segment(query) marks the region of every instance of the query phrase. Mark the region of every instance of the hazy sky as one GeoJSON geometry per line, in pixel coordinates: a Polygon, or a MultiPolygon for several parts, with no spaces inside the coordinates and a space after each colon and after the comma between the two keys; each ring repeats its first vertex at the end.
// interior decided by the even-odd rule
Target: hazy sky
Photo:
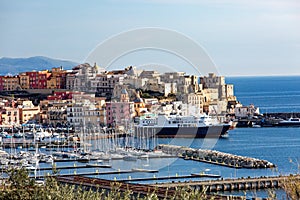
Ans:
{"type": "MultiPolygon", "coordinates": [[[[97,0],[93,1],[55,0],[48,1],[30,0],[0,0],[0,57],[27,57],[39,55],[82,62],[97,45],[113,35],[128,30],[145,27],[159,27],[174,30],[186,35],[204,47],[216,64],[221,74],[226,75],[300,75],[300,0],[253,0],[249,1],[235,0],[140,0],[97,0]]],[[[122,67],[128,65],[141,65],[145,63],[159,63],[169,65],[176,65],[183,70],[189,68],[188,64],[173,56],[158,52],[144,51],[123,57],[114,64],[122,67]]]]}

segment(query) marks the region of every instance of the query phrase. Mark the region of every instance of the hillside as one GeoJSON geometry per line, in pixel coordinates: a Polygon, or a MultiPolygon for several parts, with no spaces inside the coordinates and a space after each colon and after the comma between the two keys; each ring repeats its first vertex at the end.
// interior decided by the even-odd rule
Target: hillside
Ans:
{"type": "Polygon", "coordinates": [[[54,59],[46,57],[40,56],[34,56],[36,57],[22,58],[10,58],[4,57],[0,59],[0,75],[5,75],[10,74],[14,75],[19,73],[22,72],[35,70],[39,70],[50,69],[53,67],[58,67],[63,66],[64,69],[70,69],[78,64],[74,62],[62,60],[54,59]]]}

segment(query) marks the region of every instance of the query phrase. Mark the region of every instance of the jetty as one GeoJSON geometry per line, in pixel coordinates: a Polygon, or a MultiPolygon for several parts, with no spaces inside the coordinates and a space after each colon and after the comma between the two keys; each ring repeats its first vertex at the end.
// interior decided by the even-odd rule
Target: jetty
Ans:
{"type": "MultiPolygon", "coordinates": [[[[59,176],[58,178],[57,176],[57,181],[64,184],[78,185],[83,186],[87,188],[98,189],[96,190],[103,189],[110,190],[114,187],[117,187],[119,191],[124,192],[130,190],[133,194],[138,195],[145,195],[149,194],[154,193],[157,195],[158,199],[168,199],[175,196],[177,192],[177,190],[164,187],[159,187],[151,185],[140,184],[128,183],[124,183],[117,181],[113,181],[102,179],[94,178],[90,178],[79,176],[59,176]]],[[[213,196],[215,198],[213,199],[223,200],[227,200],[229,196],[215,195],[205,194],[206,198],[210,200],[213,196]]],[[[230,199],[235,200],[239,200],[244,199],[243,197],[235,196],[231,196],[230,199]]]]}
{"type": "Polygon", "coordinates": [[[170,180],[179,179],[190,178],[188,179],[197,178],[218,178],[222,177],[220,175],[212,174],[206,174],[202,173],[204,174],[198,174],[184,175],[178,176],[180,175],[170,176],[165,176],[157,177],[155,176],[151,177],[135,178],[130,178],[130,177],[127,179],[117,180],[120,182],[128,182],[132,181],[136,182],[141,181],[147,181],[164,180],[170,180]]]}
{"type": "Polygon", "coordinates": [[[202,162],[234,168],[272,168],[277,167],[272,163],[268,161],[249,157],[241,156],[236,155],[222,152],[213,150],[209,150],[197,149],[179,146],[173,145],[160,144],[156,148],[167,154],[176,155],[180,158],[182,158],[186,160],[190,160],[202,162]]]}
{"type": "Polygon", "coordinates": [[[74,169],[73,173],[63,174],[51,174],[49,173],[41,175],[32,175],[31,173],[30,177],[33,178],[39,179],[43,179],[47,177],[70,177],[77,176],[84,177],[82,176],[100,175],[108,175],[119,174],[136,173],[156,173],[159,171],[155,170],[146,170],[137,172],[133,170],[122,170],[110,171],[100,172],[97,168],[95,171],[85,172],[78,172],[75,170],[74,169]]]}
{"type": "Polygon", "coordinates": [[[279,188],[282,186],[282,182],[283,182],[290,179],[296,179],[300,180],[300,175],[298,174],[296,175],[283,176],[263,177],[240,178],[234,179],[227,179],[203,181],[175,182],[177,183],[163,183],[153,184],[152,186],[167,188],[171,189],[173,188],[180,187],[184,187],[188,186],[197,189],[201,190],[205,188],[210,192],[225,191],[249,190],[266,189],[275,188],[279,188]]]}
{"type": "MultiPolygon", "coordinates": [[[[117,186],[120,191],[124,191],[131,190],[135,194],[145,195],[151,193],[155,193],[159,199],[163,199],[174,196],[178,188],[185,188],[187,187],[201,191],[206,191],[207,193],[211,193],[221,191],[230,191],[258,189],[262,189],[281,188],[283,182],[292,179],[300,179],[300,175],[292,175],[288,176],[261,177],[252,178],[224,179],[215,180],[203,181],[196,181],[176,182],[166,183],[152,184],[148,185],[144,184],[127,183],[118,181],[112,181],[103,179],[82,177],[83,176],[61,176],[57,177],[58,181],[65,184],[70,184],[84,186],[89,188],[100,189],[104,189],[111,190],[114,185],[117,186]]],[[[215,200],[216,199],[246,199],[242,196],[224,196],[216,194],[212,195],[208,194],[207,199],[213,196],[215,200]]]]}

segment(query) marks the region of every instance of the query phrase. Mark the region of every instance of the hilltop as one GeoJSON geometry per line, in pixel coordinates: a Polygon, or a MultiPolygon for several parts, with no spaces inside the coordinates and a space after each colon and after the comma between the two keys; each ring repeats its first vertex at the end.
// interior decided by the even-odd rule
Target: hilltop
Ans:
{"type": "Polygon", "coordinates": [[[22,58],[12,58],[4,57],[0,59],[0,75],[5,75],[10,74],[14,75],[25,71],[39,70],[50,69],[53,67],[58,67],[63,66],[64,69],[70,69],[78,64],[74,62],[64,60],[54,59],[42,56],[34,56],[36,57],[22,58]]]}

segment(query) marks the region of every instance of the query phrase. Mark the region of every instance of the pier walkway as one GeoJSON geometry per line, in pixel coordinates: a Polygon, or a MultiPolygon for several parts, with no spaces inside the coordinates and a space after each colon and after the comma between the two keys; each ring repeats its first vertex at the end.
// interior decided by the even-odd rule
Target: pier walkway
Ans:
{"type": "MultiPolygon", "coordinates": [[[[30,175],[31,178],[43,179],[47,177],[67,177],[80,176],[97,175],[105,175],[120,174],[133,173],[137,171],[131,170],[122,170],[114,171],[98,172],[100,171],[96,169],[95,171],[89,172],[82,172],[78,173],[75,169],[73,174],[70,173],[66,174],[51,174],[39,175],[33,176],[35,175],[30,175]]],[[[140,173],[156,173],[159,171],[155,170],[141,170],[140,173]]]]}
{"type": "MultiPolygon", "coordinates": [[[[112,181],[101,179],[90,178],[78,176],[69,176],[67,177],[63,176],[59,176],[61,177],[57,177],[58,182],[65,184],[79,185],[82,186],[89,188],[98,189],[103,189],[110,190],[114,187],[117,187],[119,191],[123,191],[122,192],[130,190],[131,191],[136,195],[146,195],[150,194],[155,193],[159,199],[167,199],[175,196],[177,191],[175,189],[171,189],[163,187],[158,187],[149,185],[139,184],[127,183],[123,183],[116,181],[112,181]]],[[[213,195],[214,199],[219,200],[227,200],[229,196],[213,195]]],[[[241,197],[232,197],[229,199],[233,200],[237,200],[244,199],[241,197]]],[[[212,196],[210,195],[206,195],[207,200],[212,198],[212,196]]]]}
{"type": "Polygon", "coordinates": [[[259,189],[277,188],[281,187],[281,182],[290,179],[288,178],[299,179],[300,181],[300,175],[294,175],[292,176],[286,176],[264,177],[250,178],[230,179],[220,180],[198,181],[181,182],[171,183],[167,183],[153,184],[152,186],[168,188],[184,187],[188,186],[192,187],[196,189],[202,190],[203,188],[207,188],[207,191],[211,192],[222,191],[244,190],[259,189]]]}
{"type": "MultiPolygon", "coordinates": [[[[57,180],[62,183],[69,184],[79,185],[91,188],[100,189],[106,189],[110,190],[112,187],[117,186],[120,191],[131,190],[135,194],[140,194],[145,195],[150,193],[156,193],[159,198],[163,199],[166,197],[174,197],[174,196],[178,190],[177,188],[188,187],[201,191],[213,192],[222,191],[245,190],[254,190],[261,189],[278,188],[282,186],[282,182],[287,180],[291,178],[294,179],[300,179],[300,175],[294,175],[292,176],[287,176],[265,177],[234,179],[219,180],[201,181],[175,182],[170,183],[150,184],[151,185],[141,184],[127,183],[119,181],[113,181],[101,179],[94,178],[90,178],[79,176],[61,176],[57,177],[57,180]]],[[[214,196],[214,199],[246,199],[243,197],[214,196]]]]}
{"type": "Polygon", "coordinates": [[[176,179],[191,178],[202,178],[206,177],[211,178],[218,178],[222,177],[220,175],[210,174],[193,174],[189,175],[184,175],[178,176],[180,175],[173,176],[169,176],[153,177],[135,178],[131,178],[119,180],[117,181],[121,182],[125,182],[136,181],[134,182],[143,181],[149,181],[154,180],[152,181],[159,180],[172,180],[176,179]]]}

